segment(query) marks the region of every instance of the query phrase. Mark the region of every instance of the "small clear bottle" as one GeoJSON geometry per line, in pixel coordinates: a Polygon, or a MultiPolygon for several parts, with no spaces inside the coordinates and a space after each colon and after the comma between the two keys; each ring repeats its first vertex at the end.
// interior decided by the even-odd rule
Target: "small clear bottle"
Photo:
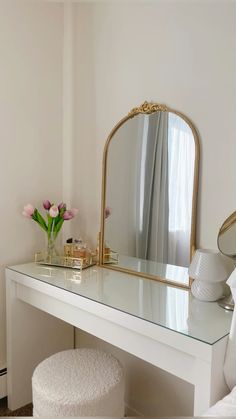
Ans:
{"type": "Polygon", "coordinates": [[[83,263],[86,263],[87,252],[87,248],[86,244],[81,240],[83,239],[77,239],[79,240],[74,240],[73,247],[73,256],[74,258],[78,258],[83,259],[83,263]]]}

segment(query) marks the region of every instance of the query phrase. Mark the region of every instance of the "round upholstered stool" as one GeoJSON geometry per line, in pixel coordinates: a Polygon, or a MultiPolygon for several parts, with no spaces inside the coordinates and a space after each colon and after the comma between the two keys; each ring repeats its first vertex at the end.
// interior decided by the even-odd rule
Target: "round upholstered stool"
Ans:
{"type": "Polygon", "coordinates": [[[33,400],[33,416],[124,416],[124,376],[123,369],[118,360],[111,355],[102,351],[93,349],[82,348],[60,352],[46,359],[37,366],[33,374],[32,380],[33,400]]]}

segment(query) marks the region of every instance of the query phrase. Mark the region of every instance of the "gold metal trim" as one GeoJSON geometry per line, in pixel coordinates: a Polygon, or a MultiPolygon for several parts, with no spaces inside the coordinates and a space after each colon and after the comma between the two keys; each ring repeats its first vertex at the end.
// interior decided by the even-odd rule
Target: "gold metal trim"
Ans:
{"type": "Polygon", "coordinates": [[[168,111],[168,109],[166,105],[159,104],[155,103],[150,103],[146,101],[138,107],[133,108],[129,113],[128,116],[132,117],[138,114],[150,114],[154,113],[158,111],[162,111],[164,112],[168,111]]]}
{"type": "Polygon", "coordinates": [[[234,211],[224,222],[221,227],[219,231],[219,234],[218,235],[220,236],[226,232],[235,222],[236,224],[236,211],[234,211]]]}
{"type": "Polygon", "coordinates": [[[236,223],[236,211],[234,211],[224,222],[221,227],[218,234],[217,238],[217,242],[218,248],[222,254],[229,257],[233,259],[236,259],[236,254],[225,253],[222,249],[219,242],[220,237],[230,229],[232,225],[236,223]]]}
{"type": "Polygon", "coordinates": [[[194,139],[195,145],[194,183],[193,184],[192,212],[192,219],[190,241],[190,262],[196,250],[196,229],[197,207],[198,182],[199,174],[200,148],[199,136],[197,131],[190,119],[180,112],[172,109],[165,105],[145,101],[145,102],[138,107],[134,108],[114,126],[107,139],[104,147],[102,169],[102,183],[101,206],[101,222],[99,254],[99,265],[106,268],[127,273],[145,278],[156,280],[176,287],[185,288],[190,288],[193,280],[189,277],[189,285],[187,286],[181,283],[173,282],[161,277],[149,275],[144,273],[141,273],[116,266],[108,266],[103,262],[104,244],[104,232],[105,220],[104,216],[105,212],[106,194],[107,166],[107,160],[109,144],[117,131],[125,122],[139,114],[150,114],[156,112],[170,112],[179,116],[188,124],[192,131],[194,139]]]}

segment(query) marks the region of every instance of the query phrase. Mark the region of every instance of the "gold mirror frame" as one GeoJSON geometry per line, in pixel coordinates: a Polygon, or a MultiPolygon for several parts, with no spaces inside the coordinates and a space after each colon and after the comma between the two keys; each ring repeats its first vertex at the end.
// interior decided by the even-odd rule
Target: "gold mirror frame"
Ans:
{"type": "Polygon", "coordinates": [[[236,222],[236,211],[234,211],[224,222],[220,228],[217,239],[217,243],[219,251],[224,255],[230,258],[235,259],[236,259],[236,249],[234,255],[228,254],[223,251],[221,245],[220,247],[219,239],[220,241],[220,236],[230,229],[236,222]]]}
{"type": "MultiPolygon", "coordinates": [[[[220,244],[220,240],[221,236],[229,230],[236,222],[236,211],[235,211],[225,220],[220,228],[217,238],[217,243],[219,251],[225,256],[229,258],[233,261],[234,261],[234,265],[235,267],[236,255],[236,251],[235,249],[235,253],[226,253],[225,249],[222,249],[222,247],[220,244]]],[[[229,295],[218,301],[219,306],[226,310],[234,311],[235,307],[235,302],[231,292],[229,295]]]]}
{"type": "Polygon", "coordinates": [[[164,278],[135,271],[113,265],[104,263],[103,254],[104,256],[104,238],[105,216],[106,191],[107,169],[107,160],[109,144],[115,134],[122,125],[127,121],[140,114],[151,114],[157,112],[170,112],[175,114],[182,118],[187,123],[191,129],[193,134],[195,145],[195,156],[193,189],[192,206],[192,217],[190,241],[190,262],[196,249],[196,221],[197,199],[198,183],[199,165],[200,145],[197,131],[193,124],[185,115],[178,111],[172,109],[165,105],[146,101],[138,107],[133,108],[129,113],[116,124],[110,133],[107,139],[104,147],[103,158],[102,187],[101,212],[101,226],[99,236],[99,265],[106,268],[138,276],[163,282],[170,285],[183,288],[190,288],[191,284],[191,280],[189,277],[189,284],[187,285],[175,282],[164,278]]]}

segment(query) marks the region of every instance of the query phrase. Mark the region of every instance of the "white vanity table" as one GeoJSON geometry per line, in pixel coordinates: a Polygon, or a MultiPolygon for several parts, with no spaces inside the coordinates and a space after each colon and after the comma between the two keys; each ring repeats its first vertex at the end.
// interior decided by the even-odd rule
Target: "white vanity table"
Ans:
{"type": "Polygon", "coordinates": [[[228,391],[223,375],[223,363],[232,314],[223,310],[215,303],[203,303],[192,298],[188,290],[171,287],[155,281],[95,266],[80,272],[68,269],[48,267],[31,263],[6,268],[7,290],[7,342],[8,392],[9,408],[14,409],[31,401],[31,377],[34,367],[43,359],[57,351],[73,347],[73,325],[118,347],[194,385],[194,415],[201,415],[207,408],[225,395],[228,391]]]}

